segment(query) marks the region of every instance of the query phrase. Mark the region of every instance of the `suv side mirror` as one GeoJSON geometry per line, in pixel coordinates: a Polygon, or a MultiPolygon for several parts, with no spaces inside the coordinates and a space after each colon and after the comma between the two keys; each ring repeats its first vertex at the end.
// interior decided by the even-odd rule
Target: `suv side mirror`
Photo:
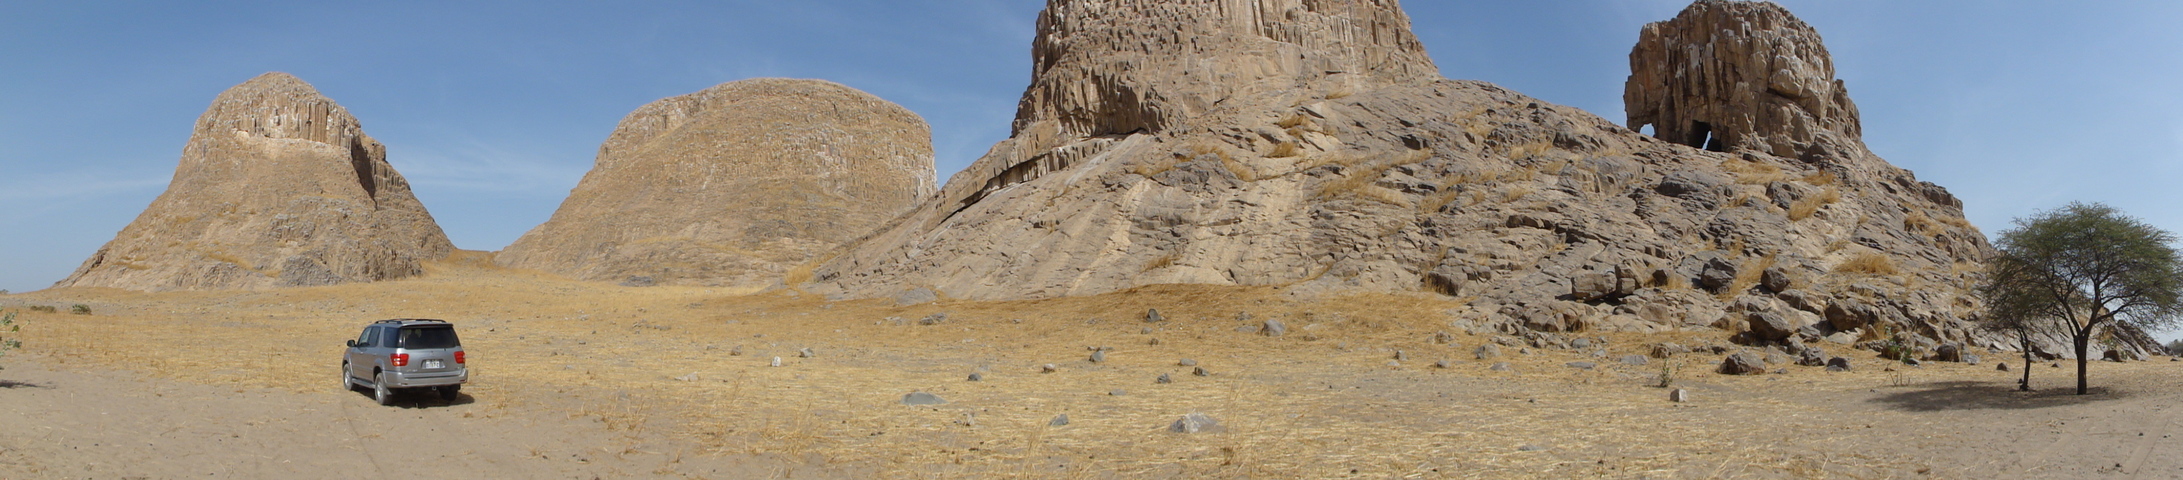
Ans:
{"type": "Polygon", "coordinates": [[[356,340],[351,339],[346,341],[347,347],[352,348],[357,347],[356,340]]]}

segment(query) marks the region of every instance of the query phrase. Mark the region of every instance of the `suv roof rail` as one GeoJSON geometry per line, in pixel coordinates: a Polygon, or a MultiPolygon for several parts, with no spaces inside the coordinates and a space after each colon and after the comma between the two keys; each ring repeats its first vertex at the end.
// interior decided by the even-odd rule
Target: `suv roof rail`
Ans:
{"type": "Polygon", "coordinates": [[[417,322],[451,323],[444,320],[434,319],[387,319],[385,320],[380,320],[373,323],[377,324],[392,323],[417,322]]]}

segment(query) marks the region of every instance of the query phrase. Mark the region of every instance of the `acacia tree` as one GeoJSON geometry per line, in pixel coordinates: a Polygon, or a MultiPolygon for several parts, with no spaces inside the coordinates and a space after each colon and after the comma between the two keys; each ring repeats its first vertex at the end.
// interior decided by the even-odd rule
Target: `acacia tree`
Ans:
{"type": "Polygon", "coordinates": [[[2024,322],[2022,339],[2027,342],[2034,328],[2050,328],[2071,338],[2077,361],[2077,394],[2088,394],[2087,369],[2089,345],[2096,335],[2122,324],[2154,331],[2176,324],[2183,311],[2183,264],[2172,245],[2176,236],[2102,204],[2074,203],[2015,221],[2015,228],[2002,232],[1980,290],[1988,303],[1987,322],[2024,322]]]}

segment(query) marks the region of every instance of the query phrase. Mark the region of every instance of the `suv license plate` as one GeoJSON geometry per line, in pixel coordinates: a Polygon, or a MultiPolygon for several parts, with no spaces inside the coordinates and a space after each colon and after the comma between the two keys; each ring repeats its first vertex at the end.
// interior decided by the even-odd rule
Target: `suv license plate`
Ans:
{"type": "Polygon", "coordinates": [[[424,367],[429,369],[433,369],[444,368],[444,362],[441,360],[426,360],[424,363],[424,367]]]}

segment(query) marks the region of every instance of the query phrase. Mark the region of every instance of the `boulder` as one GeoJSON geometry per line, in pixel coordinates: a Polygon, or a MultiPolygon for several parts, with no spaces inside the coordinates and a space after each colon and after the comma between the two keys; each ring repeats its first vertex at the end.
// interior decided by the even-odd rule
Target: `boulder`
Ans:
{"type": "Polygon", "coordinates": [[[1749,331],[1758,339],[1771,342],[1777,342],[1786,340],[1796,334],[1797,327],[1781,315],[1771,312],[1753,312],[1746,315],[1749,326],[1749,331]]]}
{"type": "Polygon", "coordinates": [[[949,403],[937,395],[925,392],[913,392],[905,395],[901,401],[902,405],[915,406],[920,406],[939,405],[949,403]]]}
{"type": "Polygon", "coordinates": [[[1948,343],[1938,346],[1935,350],[1930,359],[1935,361],[1950,362],[1963,362],[1964,358],[1963,345],[1954,343],[1948,343]]]}
{"type": "Polygon", "coordinates": [[[203,290],[246,290],[329,285],[399,279],[423,274],[423,263],[447,257],[456,250],[389,161],[387,147],[364,133],[358,120],[344,108],[293,75],[269,72],[222,92],[197,121],[167,189],[121,231],[54,287],[104,287],[144,291],[203,290]]]}
{"type": "Polygon", "coordinates": [[[1191,413],[1183,416],[1169,425],[1169,432],[1190,434],[1201,433],[1218,433],[1226,430],[1213,417],[1200,413],[1191,413]]]}
{"type": "Polygon", "coordinates": [[[1739,352],[1726,357],[1720,366],[1719,373],[1731,375],[1749,375],[1766,373],[1766,364],[1758,354],[1747,352],[1739,352]]]}
{"type": "Polygon", "coordinates": [[[1831,372],[1837,372],[1850,371],[1852,368],[1850,361],[1846,358],[1840,357],[1833,357],[1826,362],[1827,370],[1831,372]]]}

